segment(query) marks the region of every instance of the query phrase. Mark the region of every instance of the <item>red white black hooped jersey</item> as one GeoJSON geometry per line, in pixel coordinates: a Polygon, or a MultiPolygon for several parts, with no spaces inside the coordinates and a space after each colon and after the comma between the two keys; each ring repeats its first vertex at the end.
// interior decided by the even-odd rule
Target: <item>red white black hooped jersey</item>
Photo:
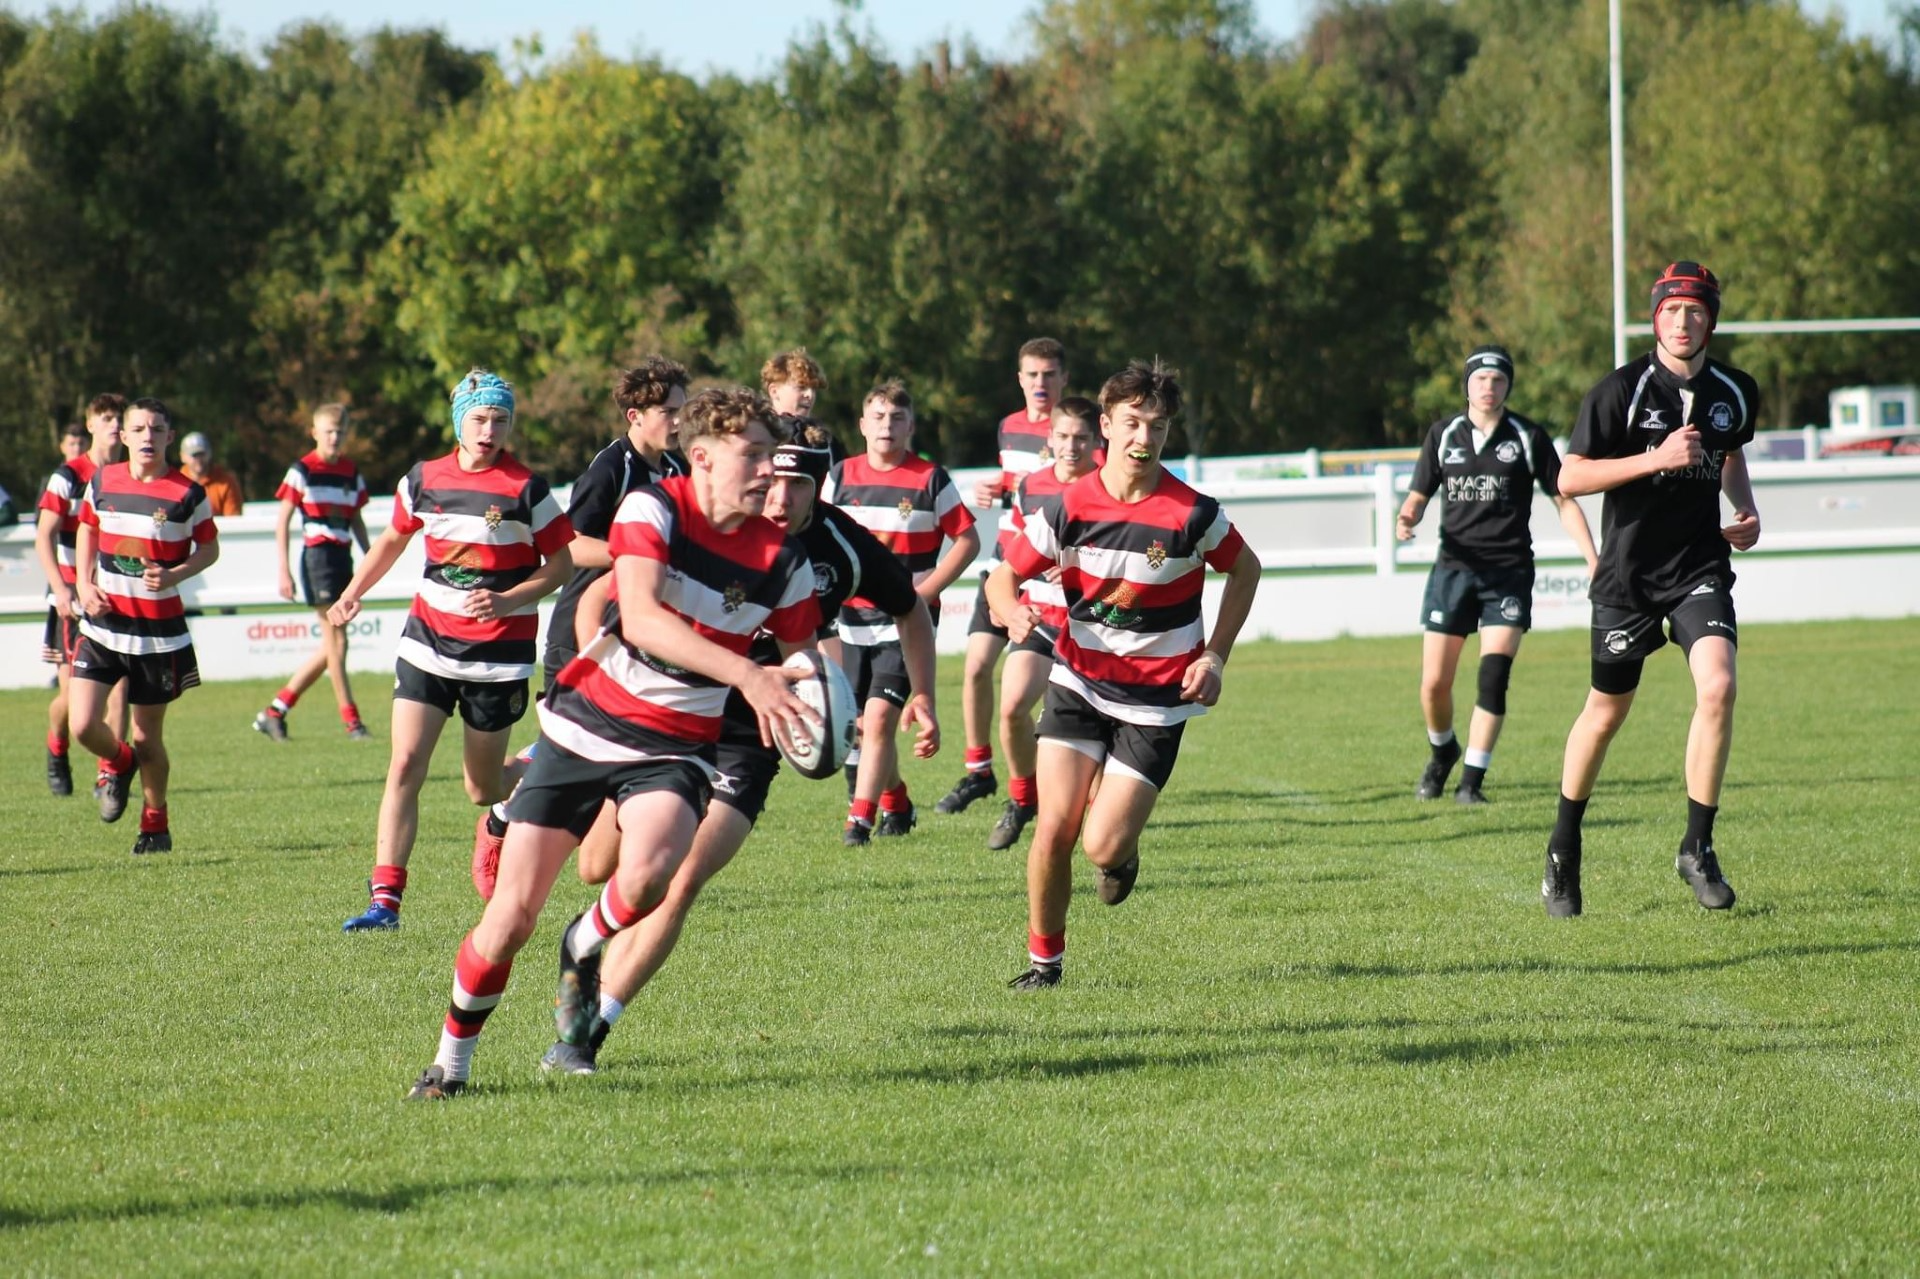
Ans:
{"type": "Polygon", "coordinates": [[[1008,561],[1023,581],[1059,565],[1069,624],[1057,641],[1051,680],[1076,692],[1112,719],[1143,725],[1173,725],[1204,712],[1205,707],[1179,699],[1184,672],[1205,648],[1202,589],[1206,569],[1228,570],[1245,545],[1216,500],[1197,492],[1163,469],[1154,491],[1137,503],[1122,503],[1109,494],[1097,471],[1076,480],[1024,522],[1022,537],[1010,550],[1008,561]]]}
{"type": "MultiPolygon", "coordinates": [[[[864,453],[836,464],[830,472],[820,500],[840,507],[902,561],[917,587],[938,564],[946,538],[959,538],[976,523],[945,469],[911,454],[891,469],[881,470],[864,453]]],[[[849,597],[839,613],[843,641],[863,647],[899,641],[894,618],[862,594],[849,597]]]]}
{"type": "Polygon", "coordinates": [[[76,549],[80,507],[97,466],[90,454],[84,453],[58,467],[49,478],[37,504],[37,510],[53,512],[59,519],[56,534],[57,565],[63,582],[70,586],[76,582],[76,549]]]}
{"type": "MultiPolygon", "coordinates": [[[[717,531],[699,509],[690,477],[673,477],[625,497],[608,535],[611,556],[637,556],[665,566],[661,603],[709,641],[744,656],[761,629],[783,642],[800,646],[813,640],[819,621],[813,569],[803,549],[768,519],[752,516],[731,532],[717,531]]],[[[586,759],[612,763],[685,756],[688,751],[718,739],[730,686],[661,660],[628,642],[621,631],[617,585],[600,634],[562,670],[538,709],[543,733],[560,747],[586,759]]]]}
{"type": "Polygon", "coordinates": [[[1443,493],[1437,566],[1459,568],[1533,566],[1530,520],[1532,511],[1531,487],[1535,484],[1549,497],[1557,497],[1561,459],[1543,429],[1518,414],[1507,412],[1482,441],[1465,413],[1431,425],[1411,477],[1410,490],[1430,498],[1443,493]]]}
{"type": "Polygon", "coordinates": [[[1608,374],[1584,399],[1569,442],[1569,454],[1596,459],[1630,457],[1657,449],[1668,436],[1690,424],[1699,431],[1704,457],[1700,464],[1647,476],[1605,492],[1599,564],[1589,594],[1595,602],[1650,611],[1671,603],[1711,579],[1724,588],[1732,585],[1731,548],[1721,533],[1720,493],[1725,459],[1752,440],[1761,405],[1758,386],[1747,373],[1710,359],[1691,380],[1672,373],[1651,352],[1608,374]]]}
{"type": "MultiPolygon", "coordinates": [[[[1003,493],[1012,494],[1023,476],[1047,468],[1051,418],[1032,419],[1023,408],[1002,418],[997,431],[998,458],[1001,469],[1000,481],[1003,493]]],[[[996,541],[993,558],[1002,560],[1016,533],[1008,519],[1002,519],[996,541]]]]}
{"type": "Polygon", "coordinates": [[[464,606],[468,595],[477,590],[504,591],[524,582],[549,557],[573,540],[574,531],[543,480],[507,452],[492,466],[476,472],[460,468],[458,451],[414,466],[396,487],[392,526],[406,535],[425,530],[426,570],[397,649],[399,658],[421,670],[447,678],[484,682],[508,682],[532,676],[538,625],[537,605],[531,602],[512,615],[486,620],[469,617],[464,606]]]}
{"type": "MultiPolygon", "coordinates": [[[[1061,482],[1051,464],[1028,473],[1020,479],[1014,491],[1014,501],[1007,523],[1015,537],[1023,536],[1026,523],[1041,516],[1044,504],[1057,498],[1070,481],[1061,482]]],[[[1057,633],[1066,626],[1066,598],[1062,587],[1039,576],[1026,581],[1021,592],[1021,599],[1041,612],[1043,625],[1057,633]]]]}
{"type": "Polygon", "coordinates": [[[106,614],[81,618],[81,633],[106,648],[132,656],[180,651],[192,645],[183,603],[176,586],[151,591],[142,581],[147,560],[168,568],[187,560],[199,546],[215,541],[216,531],[205,490],[176,467],[153,480],[139,481],[124,462],[98,468],[89,483],[79,511],[79,521],[98,530],[96,584],[112,606],[106,614]]]}
{"type": "Polygon", "coordinates": [[[343,456],[329,462],[321,458],[317,451],[310,451],[291,465],[275,494],[277,499],[294,503],[301,510],[305,546],[352,545],[352,521],[369,500],[367,487],[354,462],[343,456]]]}

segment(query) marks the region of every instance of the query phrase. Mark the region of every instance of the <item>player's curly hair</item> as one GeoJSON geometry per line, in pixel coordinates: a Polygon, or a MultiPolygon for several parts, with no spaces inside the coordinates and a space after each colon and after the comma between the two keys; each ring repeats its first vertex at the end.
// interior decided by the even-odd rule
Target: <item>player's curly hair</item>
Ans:
{"type": "Polygon", "coordinates": [[[1181,406],[1182,394],[1177,371],[1165,366],[1157,356],[1151,364],[1138,360],[1130,361],[1124,369],[1108,378],[1099,392],[1099,402],[1103,412],[1110,415],[1118,405],[1126,404],[1157,413],[1166,420],[1177,417],[1181,406]]]}
{"type": "Polygon", "coordinates": [[[689,400],[680,412],[679,440],[682,450],[690,449],[694,443],[704,438],[742,435],[757,421],[779,441],[785,439],[786,433],[767,398],[762,393],[741,387],[716,387],[703,390],[689,400]]]}
{"type": "Polygon", "coordinates": [[[827,384],[822,368],[808,353],[804,347],[797,347],[790,350],[777,353],[767,360],[760,371],[760,379],[763,387],[770,391],[773,387],[793,383],[805,388],[824,390],[827,384]]]}
{"type": "Polygon", "coordinates": [[[675,386],[685,390],[691,380],[688,371],[682,364],[663,356],[654,355],[647,357],[634,367],[622,371],[615,380],[612,397],[623,416],[629,411],[641,411],[666,404],[675,386]]]}

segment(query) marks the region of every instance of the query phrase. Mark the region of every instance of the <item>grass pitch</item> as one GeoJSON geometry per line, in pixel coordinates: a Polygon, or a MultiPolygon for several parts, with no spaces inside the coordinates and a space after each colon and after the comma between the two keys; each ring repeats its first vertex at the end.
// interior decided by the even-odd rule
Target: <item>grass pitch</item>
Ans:
{"type": "MultiPolygon", "coordinates": [[[[1415,640],[1248,645],[1235,656],[1222,709],[1195,724],[1145,845],[1140,889],[1117,911],[1100,907],[1080,866],[1064,987],[1032,996],[1003,988],[1024,963],[1023,853],[984,851],[999,797],[954,818],[930,810],[961,768],[956,664],[945,665],[947,753],[908,768],[922,823],[911,838],[840,847],[841,786],[782,778],[761,829],[697,909],[679,953],[625,1015],[594,1079],[543,1080],[557,930],[590,894],[565,879],[477,1053],[475,1093],[444,1105],[402,1106],[401,1093],[433,1053],[459,938],[478,915],[465,870],[473,820],[445,742],[428,789],[401,933],[343,937],[339,921],[362,907],[386,747],[342,740],[323,689],[293,717],[293,743],[275,748],[247,728],[268,684],[197,689],[171,714],[176,854],[133,860],[134,819],[104,828],[87,799],[50,800],[40,779],[43,695],[0,693],[0,796],[8,832],[0,872],[0,1274],[1247,1273],[1892,1274],[1920,1269],[1920,894],[1911,815],[1920,754],[1920,621],[1747,628],[1736,744],[1716,842],[1741,902],[1728,916],[1701,912],[1671,866],[1685,811],[1679,771],[1691,689],[1671,650],[1655,660],[1589,812],[1583,920],[1545,920],[1537,893],[1563,738],[1586,687],[1585,634],[1534,635],[1516,667],[1509,725],[1479,811],[1410,799],[1423,758],[1415,640]]],[[[370,724],[384,737],[380,679],[360,677],[370,724]]]]}

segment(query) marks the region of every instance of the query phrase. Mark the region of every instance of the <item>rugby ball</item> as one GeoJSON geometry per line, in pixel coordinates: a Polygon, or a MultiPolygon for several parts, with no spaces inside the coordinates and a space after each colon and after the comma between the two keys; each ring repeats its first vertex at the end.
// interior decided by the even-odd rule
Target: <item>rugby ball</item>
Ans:
{"type": "Polygon", "coordinates": [[[847,761],[856,737],[858,708],[853,690],[839,664],[815,650],[796,651],[784,664],[784,668],[807,673],[791,685],[793,693],[816,713],[822,722],[818,725],[807,723],[798,734],[786,734],[776,728],[774,736],[781,754],[802,776],[818,781],[836,775],[847,761]]]}

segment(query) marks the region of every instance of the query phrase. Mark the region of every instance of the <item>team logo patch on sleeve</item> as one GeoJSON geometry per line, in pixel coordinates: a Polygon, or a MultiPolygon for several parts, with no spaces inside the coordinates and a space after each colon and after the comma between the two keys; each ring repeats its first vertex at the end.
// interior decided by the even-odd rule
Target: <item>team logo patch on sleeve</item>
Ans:
{"type": "Polygon", "coordinates": [[[1149,566],[1155,569],[1162,567],[1166,561],[1168,554],[1165,545],[1159,539],[1150,543],[1145,554],[1149,566]]]}
{"type": "Polygon", "coordinates": [[[498,505],[490,505],[484,514],[484,521],[490,529],[497,529],[503,521],[503,511],[498,505]]]}

